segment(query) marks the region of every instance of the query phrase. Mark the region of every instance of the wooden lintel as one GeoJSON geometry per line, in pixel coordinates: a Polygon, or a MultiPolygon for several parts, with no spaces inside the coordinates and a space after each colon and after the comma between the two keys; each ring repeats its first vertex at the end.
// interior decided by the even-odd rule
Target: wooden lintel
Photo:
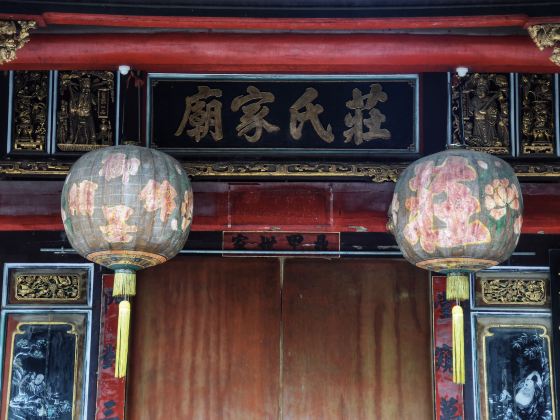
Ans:
{"type": "Polygon", "coordinates": [[[250,33],[174,33],[138,33],[61,35],[35,34],[25,47],[19,51],[17,59],[1,67],[3,69],[45,70],[49,69],[70,70],[116,69],[121,64],[127,64],[135,69],[147,71],[215,73],[349,73],[405,73],[453,71],[457,66],[467,66],[471,71],[490,72],[528,72],[539,73],[556,72],[557,68],[548,58],[549,52],[538,50],[528,36],[473,36],[382,34],[250,33]]]}
{"type": "MultiPolygon", "coordinates": [[[[394,183],[377,184],[360,182],[300,182],[296,183],[266,182],[237,183],[233,182],[193,182],[194,208],[193,231],[223,231],[227,230],[258,231],[267,230],[329,232],[386,232],[387,212],[392,196],[394,183]]],[[[59,212],[62,181],[0,181],[0,231],[61,231],[63,228],[59,212]]],[[[560,234],[560,184],[524,183],[522,187],[525,207],[522,233],[560,234]]]]}

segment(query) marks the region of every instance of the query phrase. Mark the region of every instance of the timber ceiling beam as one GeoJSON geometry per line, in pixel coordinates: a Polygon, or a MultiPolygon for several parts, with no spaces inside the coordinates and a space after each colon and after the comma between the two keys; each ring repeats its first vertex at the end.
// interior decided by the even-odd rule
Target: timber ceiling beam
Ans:
{"type": "Polygon", "coordinates": [[[528,36],[490,36],[369,34],[218,33],[172,33],[66,34],[36,34],[26,46],[19,51],[15,60],[0,67],[4,70],[46,70],[50,69],[67,70],[114,69],[124,63],[138,70],[175,72],[310,73],[402,73],[452,71],[458,66],[467,66],[471,71],[488,72],[521,72],[544,73],[556,72],[557,68],[548,58],[549,54],[536,48],[528,36]]]}
{"type": "MultiPolygon", "coordinates": [[[[150,16],[74,13],[46,12],[39,15],[28,15],[0,14],[0,19],[28,19],[36,21],[40,27],[59,25],[64,25],[107,28],[142,28],[198,30],[247,31],[371,31],[387,30],[442,29],[449,29],[515,27],[522,28],[535,19],[523,14],[505,15],[459,16],[407,17],[361,18],[263,18],[256,17],[150,16]]],[[[540,21],[550,18],[539,18],[540,21]]]]}

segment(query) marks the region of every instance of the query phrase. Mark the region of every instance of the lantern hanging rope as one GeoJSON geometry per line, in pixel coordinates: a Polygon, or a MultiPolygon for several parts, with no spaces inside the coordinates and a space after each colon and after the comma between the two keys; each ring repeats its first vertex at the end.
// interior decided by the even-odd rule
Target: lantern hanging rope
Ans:
{"type": "Polygon", "coordinates": [[[521,231],[523,206],[520,185],[512,169],[505,161],[489,154],[461,149],[450,149],[419,159],[406,168],[398,180],[389,212],[388,228],[393,234],[406,259],[420,268],[447,274],[446,299],[456,302],[452,310],[453,342],[453,380],[457,383],[465,383],[464,337],[463,314],[460,302],[469,299],[470,273],[499,264],[508,258],[516,247],[521,231]]]}
{"type": "Polygon", "coordinates": [[[82,156],[72,167],[63,187],[61,202],[61,214],[65,230],[71,245],[78,253],[89,260],[115,271],[113,296],[120,298],[115,369],[115,377],[126,377],[131,307],[130,300],[136,293],[136,271],[162,263],[172,258],[183,248],[190,229],[193,205],[192,191],[188,177],[181,165],[173,158],[156,150],[130,145],[109,147],[90,152],[82,156]]]}

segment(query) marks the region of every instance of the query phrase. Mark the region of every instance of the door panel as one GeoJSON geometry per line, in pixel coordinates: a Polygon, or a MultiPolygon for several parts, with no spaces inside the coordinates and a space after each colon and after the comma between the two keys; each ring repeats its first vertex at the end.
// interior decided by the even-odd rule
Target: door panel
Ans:
{"type": "Polygon", "coordinates": [[[137,296],[133,305],[133,323],[130,372],[128,380],[127,418],[136,420],[193,419],[276,419],[278,414],[280,294],[279,289],[279,261],[270,259],[256,259],[197,257],[179,257],[165,264],[139,273],[137,296]]]}
{"type": "Polygon", "coordinates": [[[287,260],[284,271],[283,312],[283,419],[313,419],[412,419],[416,420],[431,419],[433,415],[430,351],[429,300],[428,273],[401,261],[361,260],[287,260]]]}

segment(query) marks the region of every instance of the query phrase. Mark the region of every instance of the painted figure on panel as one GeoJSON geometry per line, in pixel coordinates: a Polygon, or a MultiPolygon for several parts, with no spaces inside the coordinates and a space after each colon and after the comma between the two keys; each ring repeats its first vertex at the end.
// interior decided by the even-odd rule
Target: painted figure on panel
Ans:
{"type": "MultiPolygon", "coordinates": [[[[12,365],[11,386],[11,395],[8,410],[8,418],[18,420],[32,420],[55,419],[60,420],[72,418],[72,401],[64,397],[54,385],[54,376],[49,379],[44,375],[48,368],[50,353],[48,340],[41,338],[36,339],[32,336],[28,338],[20,338],[15,340],[15,348],[12,365]]],[[[61,332],[66,335],[66,332],[61,332]]]]}
{"type": "MultiPolygon", "coordinates": [[[[513,333],[513,329],[505,329],[487,338],[492,345],[487,349],[491,360],[487,360],[489,420],[552,420],[553,418],[548,348],[546,341],[537,330],[513,333]]],[[[496,328],[491,330],[497,331],[501,330],[496,328]]]]}

